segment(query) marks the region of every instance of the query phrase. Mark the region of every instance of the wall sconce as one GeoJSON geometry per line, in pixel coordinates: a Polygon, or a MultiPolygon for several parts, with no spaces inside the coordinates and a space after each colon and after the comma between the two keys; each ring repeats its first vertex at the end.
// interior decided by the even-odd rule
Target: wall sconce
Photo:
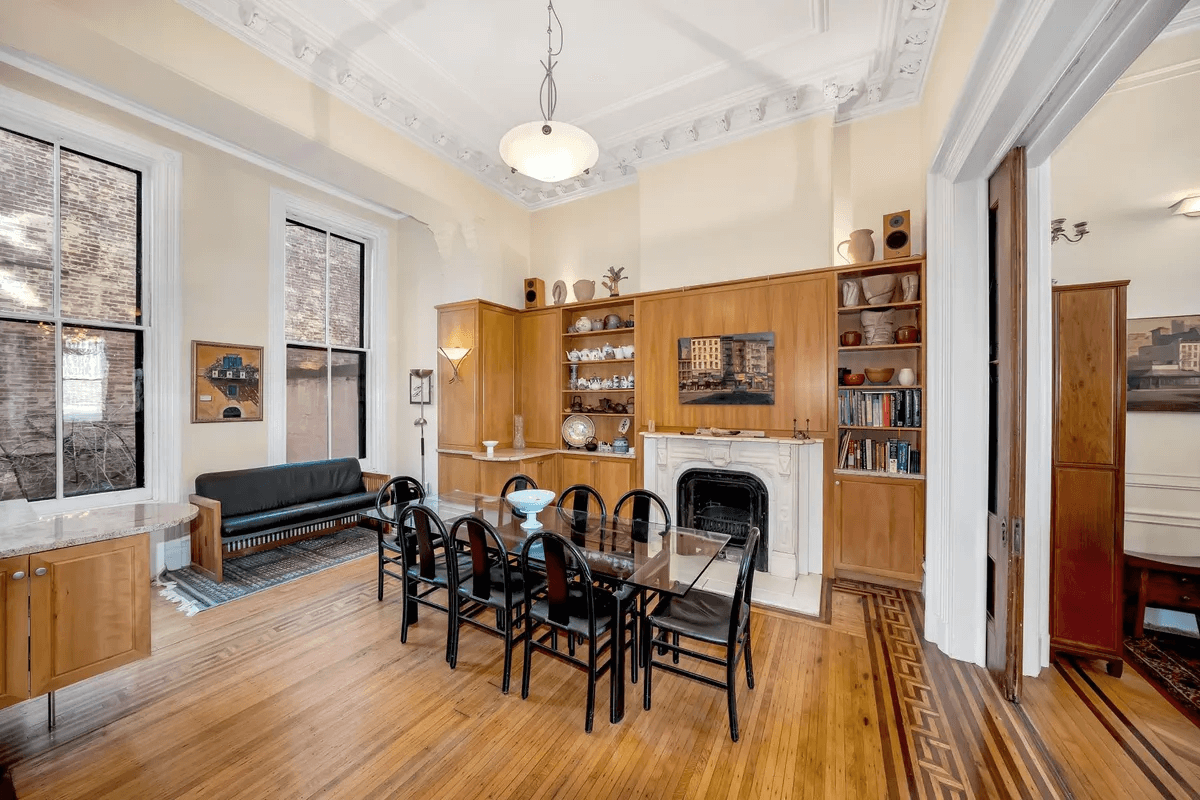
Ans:
{"type": "Polygon", "coordinates": [[[1184,198],[1170,207],[1174,215],[1183,215],[1191,217],[1200,217],[1200,194],[1184,198]]]}
{"type": "Polygon", "coordinates": [[[457,382],[459,376],[459,368],[462,362],[471,351],[472,348],[466,347],[439,347],[438,351],[442,356],[446,358],[452,367],[453,373],[449,383],[457,382]]]}
{"type": "Polygon", "coordinates": [[[1051,230],[1052,244],[1056,242],[1061,238],[1071,243],[1077,242],[1090,232],[1087,227],[1087,221],[1075,223],[1073,226],[1075,234],[1075,238],[1073,238],[1065,232],[1065,218],[1058,218],[1051,221],[1051,230]]]}

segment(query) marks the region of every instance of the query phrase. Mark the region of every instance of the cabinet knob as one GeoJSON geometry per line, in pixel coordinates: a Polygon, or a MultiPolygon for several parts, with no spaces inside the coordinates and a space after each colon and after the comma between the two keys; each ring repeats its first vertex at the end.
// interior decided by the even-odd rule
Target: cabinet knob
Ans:
{"type": "Polygon", "coordinates": [[[23,571],[16,571],[11,576],[13,580],[20,580],[24,578],[26,573],[23,571]]]}
{"type": "Polygon", "coordinates": [[[840,480],[836,480],[838,481],[835,481],[835,486],[840,486],[840,480]]]}
{"type": "Polygon", "coordinates": [[[1181,601],[1184,602],[1190,602],[1192,598],[1191,597],[1187,595],[1183,595],[1182,597],[1181,595],[1181,601]]]}
{"type": "Polygon", "coordinates": [[[43,576],[47,574],[47,567],[40,567],[33,571],[35,576],[43,576]]]}

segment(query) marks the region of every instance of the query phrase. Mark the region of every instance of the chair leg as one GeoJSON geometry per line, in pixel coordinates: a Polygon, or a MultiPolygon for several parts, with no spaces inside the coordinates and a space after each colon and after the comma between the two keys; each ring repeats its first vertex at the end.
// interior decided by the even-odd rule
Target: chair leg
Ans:
{"type": "Polygon", "coordinates": [[[640,647],[640,627],[641,623],[637,611],[637,604],[636,599],[633,602],[631,610],[631,618],[629,628],[631,633],[630,640],[630,675],[631,683],[635,685],[638,683],[639,673],[640,647]]]}
{"type": "Polygon", "coordinates": [[[445,659],[449,664],[451,669],[456,668],[458,637],[460,626],[458,607],[458,601],[456,595],[451,592],[447,596],[448,617],[447,639],[445,659]]]}
{"type": "Polygon", "coordinates": [[[754,689],[754,678],[752,662],[751,643],[749,626],[747,626],[746,636],[744,648],[744,653],[747,684],[749,689],[754,689]]]}
{"type": "Polygon", "coordinates": [[[384,579],[385,575],[384,570],[384,559],[383,534],[381,533],[379,537],[378,552],[378,600],[382,602],[383,598],[384,579]]]}
{"type": "Polygon", "coordinates": [[[651,646],[652,636],[651,626],[647,621],[643,626],[642,636],[644,656],[643,697],[643,708],[648,711],[651,707],[651,689],[653,654],[655,648],[651,646]]]}
{"type": "MultiPolygon", "coordinates": [[[[672,644],[676,649],[679,645],[679,634],[676,632],[672,632],[672,644]]],[[[674,664],[678,664],[680,657],[677,649],[672,652],[672,660],[674,664]]]]}
{"type": "Polygon", "coordinates": [[[728,705],[731,738],[733,742],[737,742],[739,738],[736,696],[736,666],[733,647],[727,655],[726,674],[728,705]]]}
{"type": "Polygon", "coordinates": [[[410,603],[408,590],[409,586],[408,581],[406,580],[402,581],[403,588],[402,605],[401,636],[401,643],[407,643],[407,631],[409,623],[409,613],[410,603]]]}
{"type": "Polygon", "coordinates": [[[504,629],[504,658],[502,688],[502,693],[506,695],[509,694],[512,659],[513,639],[513,626],[511,618],[505,620],[504,629]]]}
{"type": "Polygon", "coordinates": [[[526,616],[525,627],[525,634],[523,660],[522,690],[521,695],[522,699],[527,699],[529,692],[533,630],[537,626],[526,616]]]}
{"type": "MultiPolygon", "coordinates": [[[[585,732],[590,734],[593,727],[596,693],[596,655],[595,640],[589,641],[588,676],[585,732]]],[[[573,636],[568,633],[568,638],[573,640],[573,636]]]]}

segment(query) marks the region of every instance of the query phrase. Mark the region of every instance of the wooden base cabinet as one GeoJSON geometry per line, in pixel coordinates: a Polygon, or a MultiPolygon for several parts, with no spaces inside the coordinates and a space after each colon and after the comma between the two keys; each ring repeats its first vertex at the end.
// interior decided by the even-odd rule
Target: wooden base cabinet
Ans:
{"type": "Polygon", "coordinates": [[[0,560],[4,627],[0,707],[42,695],[150,655],[149,540],[147,533],[0,560]]]}
{"type": "Polygon", "coordinates": [[[890,479],[877,476],[865,477],[837,474],[834,483],[834,508],[836,537],[835,548],[835,567],[841,575],[869,577],[873,581],[911,587],[921,584],[924,552],[924,487],[923,482],[910,479],[890,479]]]}
{"type": "Polygon", "coordinates": [[[1054,414],[1052,476],[1050,593],[1051,652],[1067,652],[1107,660],[1110,673],[1120,674],[1123,664],[1122,608],[1123,598],[1124,451],[1126,406],[1126,281],[1054,287],[1054,414]]]}
{"type": "Polygon", "coordinates": [[[561,491],[574,484],[588,484],[595,488],[603,497],[607,510],[611,514],[616,503],[622,495],[639,484],[635,478],[636,463],[635,459],[599,456],[590,453],[578,454],[564,452],[561,456],[561,491]]]}

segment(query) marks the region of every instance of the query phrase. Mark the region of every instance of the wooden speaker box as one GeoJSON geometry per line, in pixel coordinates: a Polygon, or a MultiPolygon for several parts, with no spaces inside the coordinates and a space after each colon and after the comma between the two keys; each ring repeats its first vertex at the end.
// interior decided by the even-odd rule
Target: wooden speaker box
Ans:
{"type": "Polygon", "coordinates": [[[910,210],[884,215],[882,236],[883,246],[883,259],[889,259],[910,256],[911,249],[910,210]]]}
{"type": "Polygon", "coordinates": [[[524,281],[524,298],[525,302],[524,307],[527,309],[541,307],[545,306],[545,292],[543,280],[538,278],[526,278],[524,281]]]}

